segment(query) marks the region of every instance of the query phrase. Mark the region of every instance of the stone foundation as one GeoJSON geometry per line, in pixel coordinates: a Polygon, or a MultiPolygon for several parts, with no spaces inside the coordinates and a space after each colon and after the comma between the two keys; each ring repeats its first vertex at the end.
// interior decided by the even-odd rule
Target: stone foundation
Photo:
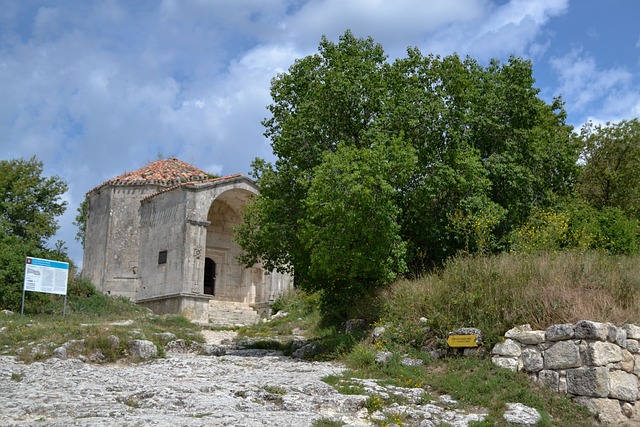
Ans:
{"type": "Polygon", "coordinates": [[[551,326],[544,331],[534,330],[528,325],[519,326],[508,331],[505,335],[505,341],[496,345],[492,351],[492,360],[496,365],[513,370],[523,371],[529,374],[534,380],[544,384],[555,392],[569,394],[578,402],[588,407],[592,412],[597,413],[602,422],[610,423],[627,422],[631,419],[640,421],[638,388],[640,372],[640,326],[629,324],[619,327],[609,324],[584,320],[574,324],[561,324],[551,326]]]}
{"type": "Polygon", "coordinates": [[[208,295],[177,294],[135,301],[136,303],[151,310],[156,314],[176,314],[181,315],[192,321],[196,322],[207,323],[209,320],[209,301],[212,297],[208,295]]]}

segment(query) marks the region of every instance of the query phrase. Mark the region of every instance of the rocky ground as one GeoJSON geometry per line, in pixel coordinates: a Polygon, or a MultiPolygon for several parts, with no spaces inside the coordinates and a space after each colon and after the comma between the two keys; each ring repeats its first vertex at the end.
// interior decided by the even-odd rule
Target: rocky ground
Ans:
{"type": "MultiPolygon", "coordinates": [[[[471,413],[456,409],[456,403],[446,396],[425,395],[424,389],[404,389],[380,385],[370,380],[362,381],[361,385],[368,395],[386,396],[397,395],[403,399],[381,411],[369,412],[365,407],[368,397],[364,395],[342,395],[321,380],[324,376],[341,374],[343,367],[333,363],[307,362],[286,357],[273,351],[236,349],[228,345],[223,356],[206,356],[180,351],[168,351],[166,357],[139,363],[93,364],[74,359],[51,359],[26,365],[9,356],[0,356],[0,425],[8,426],[309,426],[321,419],[340,421],[349,426],[379,425],[401,416],[405,424],[427,427],[439,425],[466,426],[470,421],[483,419],[482,411],[471,413]]],[[[233,332],[204,331],[208,344],[225,346],[233,332]]]]}

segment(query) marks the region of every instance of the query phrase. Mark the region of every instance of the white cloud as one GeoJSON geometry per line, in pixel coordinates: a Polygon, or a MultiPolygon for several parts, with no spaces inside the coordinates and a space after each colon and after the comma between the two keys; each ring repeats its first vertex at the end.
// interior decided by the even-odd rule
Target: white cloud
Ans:
{"type": "Polygon", "coordinates": [[[564,14],[568,9],[568,0],[542,0],[538,1],[520,0],[512,0],[500,6],[486,6],[482,15],[473,21],[460,24],[453,24],[435,33],[426,44],[427,50],[433,52],[441,54],[448,54],[455,52],[465,55],[470,55],[483,60],[512,54],[534,56],[544,52],[548,43],[549,35],[541,31],[551,18],[564,14]],[[541,41],[537,40],[542,36],[546,38],[541,41]]]}
{"type": "Polygon", "coordinates": [[[579,114],[589,111],[593,119],[599,121],[617,121],[630,116],[640,103],[640,94],[635,87],[633,74],[623,67],[599,68],[594,57],[580,49],[574,49],[565,56],[552,58],[550,62],[552,67],[558,75],[559,83],[556,95],[561,95],[566,103],[567,111],[579,114]]]}
{"type": "Polygon", "coordinates": [[[433,31],[453,23],[469,22],[478,19],[487,5],[484,0],[431,0],[427,2],[420,0],[373,1],[367,0],[310,0],[298,12],[284,20],[284,25],[291,40],[308,49],[316,46],[321,36],[325,35],[333,41],[348,28],[358,37],[371,36],[390,52],[401,51],[425,38],[433,31]]]}

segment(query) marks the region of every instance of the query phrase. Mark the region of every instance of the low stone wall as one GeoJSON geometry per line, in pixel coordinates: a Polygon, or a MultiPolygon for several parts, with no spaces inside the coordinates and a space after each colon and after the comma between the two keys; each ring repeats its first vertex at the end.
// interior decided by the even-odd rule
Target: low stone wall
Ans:
{"type": "Polygon", "coordinates": [[[492,353],[492,360],[496,365],[513,370],[523,371],[529,374],[534,380],[544,384],[558,393],[566,393],[598,415],[601,421],[610,423],[640,420],[640,409],[638,388],[640,372],[640,327],[632,324],[617,327],[611,324],[584,320],[574,324],[560,324],[551,326],[545,330],[532,330],[529,325],[519,326],[508,331],[505,335],[505,341],[494,346],[492,353]]]}

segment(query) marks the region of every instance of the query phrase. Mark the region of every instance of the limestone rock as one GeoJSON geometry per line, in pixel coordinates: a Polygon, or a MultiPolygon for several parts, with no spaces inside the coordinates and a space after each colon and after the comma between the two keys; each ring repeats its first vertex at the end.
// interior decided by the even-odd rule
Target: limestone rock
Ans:
{"type": "Polygon", "coordinates": [[[292,352],[292,358],[303,359],[307,359],[307,360],[311,359],[322,352],[322,346],[317,342],[313,341],[304,344],[299,348],[292,352]]]}
{"type": "Polygon", "coordinates": [[[578,346],[572,341],[558,341],[546,350],[544,352],[544,369],[561,369],[576,368],[581,366],[580,352],[578,346]]]}
{"type": "Polygon", "coordinates": [[[507,411],[503,415],[503,419],[507,422],[511,424],[527,426],[532,426],[538,423],[542,418],[539,412],[535,409],[519,403],[507,403],[507,411]]]}
{"type": "Polygon", "coordinates": [[[522,352],[520,345],[515,341],[511,339],[506,339],[504,342],[498,343],[493,347],[492,353],[493,355],[511,357],[519,357],[522,352]]]}
{"type": "Polygon", "coordinates": [[[167,343],[164,347],[165,352],[170,353],[185,353],[189,352],[189,349],[187,345],[185,340],[181,339],[176,339],[167,343]]]}
{"type": "Polygon", "coordinates": [[[622,329],[626,331],[627,335],[627,339],[629,339],[640,340],[640,326],[639,326],[632,324],[626,324],[622,326],[622,329]]]}
{"type": "Polygon", "coordinates": [[[4,309],[0,311],[1,314],[5,316],[13,316],[15,313],[13,311],[6,309],[4,309]]]}
{"type": "Polygon", "coordinates": [[[584,368],[569,369],[566,371],[567,391],[572,394],[577,395],[593,397],[607,397],[609,394],[609,370],[605,367],[590,367],[584,368]]]}
{"type": "Polygon", "coordinates": [[[609,336],[609,325],[604,323],[590,321],[586,320],[582,320],[577,323],[574,328],[574,334],[575,338],[582,339],[595,340],[606,341],[609,336]]]}
{"type": "Polygon", "coordinates": [[[507,369],[514,371],[517,371],[519,367],[519,361],[515,358],[508,357],[492,356],[492,362],[499,367],[507,369]]]}
{"type": "Polygon", "coordinates": [[[156,357],[158,353],[156,345],[152,342],[147,340],[139,340],[131,340],[128,347],[130,356],[136,359],[145,360],[151,358],[156,357]]]}
{"type": "Polygon", "coordinates": [[[407,357],[403,357],[401,360],[401,365],[406,366],[420,366],[424,365],[424,361],[420,359],[413,358],[407,357]]]}
{"type": "Polygon", "coordinates": [[[512,339],[520,343],[530,345],[536,345],[542,343],[545,339],[545,331],[533,331],[530,325],[526,324],[511,329],[505,333],[505,337],[512,339]]]}
{"type": "Polygon", "coordinates": [[[560,376],[557,371],[549,370],[543,370],[538,373],[538,380],[555,392],[559,392],[559,382],[560,376]]]}
{"type": "Polygon", "coordinates": [[[545,334],[545,339],[548,341],[558,341],[572,339],[574,336],[574,324],[567,323],[565,324],[559,324],[553,325],[546,329],[545,334]]]}
{"type": "Polygon", "coordinates": [[[626,342],[626,349],[630,352],[636,354],[636,353],[640,353],[640,343],[638,340],[634,339],[627,339],[626,342]]]}
{"type": "Polygon", "coordinates": [[[176,335],[170,332],[162,332],[160,333],[154,333],[153,335],[159,339],[166,342],[169,342],[177,339],[176,335]]]}
{"type": "Polygon", "coordinates": [[[202,348],[201,352],[203,355],[210,356],[223,356],[226,354],[226,350],[222,347],[207,344],[207,345],[202,346],[202,348]]]}
{"type": "Polygon", "coordinates": [[[609,369],[616,369],[621,370],[628,373],[634,373],[635,364],[635,360],[633,355],[627,349],[622,349],[623,361],[619,362],[608,365],[609,369]]]}
{"type": "Polygon", "coordinates": [[[66,359],[68,354],[67,352],[67,348],[65,346],[62,346],[55,348],[52,353],[52,356],[61,359],[66,359]]]}
{"type": "Polygon", "coordinates": [[[621,406],[622,413],[628,418],[634,418],[636,414],[636,409],[634,405],[628,402],[624,402],[621,406]]]}
{"type": "Polygon", "coordinates": [[[120,346],[120,338],[115,335],[109,335],[107,338],[108,341],[112,348],[113,346],[114,348],[120,346]]]}
{"type": "Polygon", "coordinates": [[[611,424],[615,424],[623,422],[627,420],[622,411],[620,403],[616,399],[598,398],[592,398],[581,396],[573,399],[578,403],[587,407],[590,412],[597,415],[599,420],[604,423],[611,424]]]}
{"type": "Polygon", "coordinates": [[[375,362],[380,365],[386,365],[392,357],[393,353],[389,351],[381,351],[376,353],[375,358],[375,362]]]}
{"type": "Polygon", "coordinates": [[[622,349],[616,343],[597,341],[589,343],[586,353],[588,364],[592,366],[604,366],[610,363],[615,363],[623,360],[622,349]]]}
{"type": "Polygon", "coordinates": [[[375,342],[380,340],[384,334],[386,330],[386,326],[378,326],[373,329],[372,334],[372,341],[375,342]]]}
{"type": "Polygon", "coordinates": [[[270,316],[270,320],[273,320],[286,317],[289,316],[289,313],[284,311],[278,311],[278,312],[270,316]]]}
{"type": "Polygon", "coordinates": [[[616,370],[609,373],[609,397],[612,398],[629,402],[635,402],[638,398],[638,379],[635,375],[616,370]]]}
{"type": "Polygon", "coordinates": [[[624,329],[615,327],[616,334],[614,342],[619,346],[623,348],[626,348],[627,333],[624,329]]]}
{"type": "Polygon", "coordinates": [[[523,367],[524,371],[532,373],[541,371],[544,366],[542,354],[540,351],[535,348],[525,348],[522,352],[521,358],[522,356],[523,367]]]}

